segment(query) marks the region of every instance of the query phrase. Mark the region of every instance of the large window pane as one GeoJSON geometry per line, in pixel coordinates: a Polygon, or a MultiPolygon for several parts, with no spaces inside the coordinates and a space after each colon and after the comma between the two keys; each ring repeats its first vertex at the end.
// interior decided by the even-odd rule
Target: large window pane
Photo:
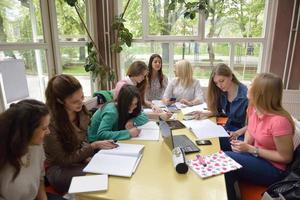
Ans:
{"type": "MultiPolygon", "coordinates": [[[[142,30],[142,13],[141,0],[137,0],[133,1],[130,1],[129,5],[125,13],[124,18],[126,21],[124,24],[126,28],[128,28],[131,34],[132,33],[133,34],[133,38],[138,39],[136,38],[141,38],[143,33],[142,30]],[[139,17],[136,16],[141,16],[139,17]]],[[[120,6],[119,13],[121,13],[124,11],[124,7],[125,7],[128,0],[123,0],[120,6]]]]}
{"type": "Polygon", "coordinates": [[[27,42],[44,42],[43,34],[40,9],[40,5],[39,0],[1,0],[0,3],[0,43],[5,43],[20,42],[18,43],[27,42]]]}
{"type": "MultiPolygon", "coordinates": [[[[84,27],[79,18],[74,7],[70,7],[64,0],[55,0],[57,19],[57,28],[59,36],[59,40],[62,41],[86,41],[86,33],[84,29],[84,27]]],[[[86,5],[83,3],[86,1],[77,1],[79,6],[79,11],[84,20],[85,22],[86,20],[86,5]]]]}
{"type": "Polygon", "coordinates": [[[262,46],[262,44],[258,43],[239,43],[235,45],[235,52],[234,63],[233,68],[239,80],[243,80],[248,81],[252,80],[254,77],[258,72],[261,54],[262,46]]]}
{"type": "Polygon", "coordinates": [[[45,53],[45,50],[40,50],[36,49],[38,50],[31,50],[9,51],[11,50],[4,51],[0,51],[0,60],[11,59],[23,59],[25,63],[27,82],[29,90],[29,94],[31,98],[42,100],[44,99],[44,91],[48,81],[48,74],[47,72],[48,70],[45,53]]]}
{"type": "Polygon", "coordinates": [[[199,28],[198,27],[198,22],[199,16],[197,14],[194,20],[192,20],[183,17],[184,6],[178,5],[174,11],[168,11],[168,4],[171,2],[166,0],[165,1],[157,0],[149,0],[149,35],[164,35],[187,36],[191,36],[198,35],[199,28]]]}
{"type": "Polygon", "coordinates": [[[220,37],[241,37],[263,37],[264,35],[263,24],[264,18],[265,4],[265,0],[254,0],[232,1],[226,1],[214,0],[210,2],[210,10],[208,19],[206,20],[205,29],[205,35],[210,38],[213,37],[219,38],[220,37]]]}

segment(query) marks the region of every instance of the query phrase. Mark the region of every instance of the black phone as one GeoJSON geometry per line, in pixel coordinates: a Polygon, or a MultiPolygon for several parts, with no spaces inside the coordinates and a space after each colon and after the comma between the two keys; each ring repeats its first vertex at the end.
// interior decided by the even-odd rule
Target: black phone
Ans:
{"type": "Polygon", "coordinates": [[[212,144],[210,140],[197,140],[195,141],[197,145],[211,145],[212,144]]]}
{"type": "Polygon", "coordinates": [[[176,101],[176,99],[177,98],[174,97],[170,98],[170,101],[176,101]]]}

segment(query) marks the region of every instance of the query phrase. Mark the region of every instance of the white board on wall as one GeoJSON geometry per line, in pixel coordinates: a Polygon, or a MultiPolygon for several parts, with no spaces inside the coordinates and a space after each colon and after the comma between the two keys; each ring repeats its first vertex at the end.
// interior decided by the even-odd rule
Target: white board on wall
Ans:
{"type": "Polygon", "coordinates": [[[29,92],[28,87],[26,76],[25,65],[24,61],[19,59],[12,59],[10,60],[0,61],[0,72],[2,76],[2,81],[4,92],[6,99],[6,103],[8,103],[22,99],[23,99],[29,96],[29,92]]]}

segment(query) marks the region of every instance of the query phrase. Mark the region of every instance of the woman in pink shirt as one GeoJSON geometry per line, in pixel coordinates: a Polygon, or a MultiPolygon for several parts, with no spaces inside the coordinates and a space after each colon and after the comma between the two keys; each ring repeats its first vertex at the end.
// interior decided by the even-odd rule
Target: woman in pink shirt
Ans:
{"type": "Polygon", "coordinates": [[[247,116],[248,118],[248,125],[244,141],[235,140],[231,141],[232,148],[233,152],[224,152],[243,166],[241,169],[225,174],[228,198],[229,199],[236,199],[235,191],[233,185],[236,180],[243,180],[257,184],[267,186],[283,178],[285,174],[286,165],[292,161],[293,155],[293,140],[294,126],[293,121],[290,115],[282,106],[282,98],[283,86],[281,78],[271,73],[261,73],[255,78],[248,92],[249,104],[247,116]]]}

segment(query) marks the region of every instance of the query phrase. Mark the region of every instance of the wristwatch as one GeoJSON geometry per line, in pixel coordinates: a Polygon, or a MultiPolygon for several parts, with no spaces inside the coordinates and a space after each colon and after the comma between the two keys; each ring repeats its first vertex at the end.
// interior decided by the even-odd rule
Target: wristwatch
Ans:
{"type": "Polygon", "coordinates": [[[259,148],[257,147],[255,147],[254,152],[252,154],[256,157],[260,156],[259,155],[259,148]]]}

